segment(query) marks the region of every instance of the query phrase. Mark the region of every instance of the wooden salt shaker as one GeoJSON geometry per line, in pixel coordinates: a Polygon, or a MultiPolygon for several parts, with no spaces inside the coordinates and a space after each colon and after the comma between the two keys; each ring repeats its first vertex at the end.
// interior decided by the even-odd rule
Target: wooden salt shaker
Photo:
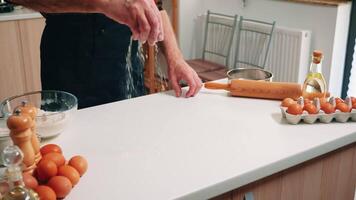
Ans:
{"type": "Polygon", "coordinates": [[[32,134],[31,127],[33,122],[30,116],[25,114],[26,115],[22,115],[20,111],[16,110],[14,114],[15,115],[10,116],[7,121],[7,125],[10,130],[10,136],[14,144],[20,148],[24,155],[23,163],[25,166],[24,172],[30,172],[32,173],[36,166],[35,159],[35,155],[33,147],[31,141],[32,134]]]}
{"type": "Polygon", "coordinates": [[[35,156],[35,160],[36,164],[40,161],[42,156],[41,157],[40,148],[40,143],[37,136],[36,125],[35,118],[37,114],[37,110],[35,106],[26,103],[28,102],[24,101],[23,101],[21,106],[18,107],[14,110],[19,110],[22,114],[26,114],[30,116],[32,120],[31,131],[32,132],[31,141],[34,150],[35,156]]]}

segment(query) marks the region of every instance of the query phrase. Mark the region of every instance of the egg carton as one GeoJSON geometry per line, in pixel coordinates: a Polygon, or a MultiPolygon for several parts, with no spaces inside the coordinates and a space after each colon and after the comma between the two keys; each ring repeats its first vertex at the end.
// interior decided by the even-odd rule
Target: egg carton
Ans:
{"type": "Polygon", "coordinates": [[[331,114],[326,114],[324,111],[320,110],[318,114],[309,114],[305,111],[300,115],[293,115],[286,112],[287,108],[283,107],[281,107],[282,114],[284,118],[286,118],[289,123],[293,124],[297,124],[303,121],[306,123],[311,124],[315,123],[318,120],[323,123],[329,123],[333,121],[334,118],[336,120],[335,121],[344,123],[350,121],[348,120],[356,122],[356,109],[354,109],[349,113],[344,113],[338,110],[334,111],[336,112],[331,114]]]}
{"type": "MultiPolygon", "coordinates": [[[[345,123],[350,121],[355,122],[356,122],[356,109],[352,109],[351,111],[346,113],[339,110],[337,110],[333,113],[329,114],[327,114],[322,110],[320,108],[320,101],[316,100],[313,101],[317,103],[314,103],[317,107],[319,111],[317,114],[310,114],[306,111],[304,110],[302,114],[298,115],[289,114],[287,111],[287,107],[279,107],[281,108],[282,116],[291,124],[297,124],[303,121],[304,122],[308,124],[312,124],[318,122],[318,120],[323,123],[330,123],[335,121],[338,122],[345,123]]],[[[329,102],[335,106],[335,100],[332,96],[329,100],[329,102]]],[[[300,104],[304,106],[304,102],[302,98],[298,99],[298,104],[300,104]]]]}

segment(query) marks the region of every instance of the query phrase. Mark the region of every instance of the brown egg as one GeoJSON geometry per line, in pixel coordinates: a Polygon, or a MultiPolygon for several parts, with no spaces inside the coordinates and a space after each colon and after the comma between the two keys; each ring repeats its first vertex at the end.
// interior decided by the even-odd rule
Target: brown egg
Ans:
{"type": "Polygon", "coordinates": [[[304,105],[307,105],[313,103],[310,99],[304,99],[304,105]]]}
{"type": "Polygon", "coordinates": [[[53,189],[56,194],[57,198],[63,198],[69,194],[72,188],[72,186],[71,181],[67,178],[63,176],[55,176],[51,178],[47,184],[49,187],[53,189]]]}
{"type": "Polygon", "coordinates": [[[88,164],[85,158],[81,156],[75,156],[71,158],[68,164],[73,167],[79,172],[80,176],[81,176],[87,171],[88,165],[88,164]]]}
{"type": "Polygon", "coordinates": [[[309,115],[310,114],[317,114],[318,112],[318,111],[317,107],[313,104],[309,103],[310,104],[306,104],[303,109],[307,111],[309,115]]]}
{"type": "Polygon", "coordinates": [[[327,102],[327,98],[319,98],[320,102],[320,105],[322,105],[327,102]]]}
{"type": "Polygon", "coordinates": [[[39,196],[40,198],[40,200],[56,200],[57,198],[55,193],[53,189],[49,187],[44,185],[39,185],[41,186],[38,186],[35,190],[39,196]]]}
{"type": "Polygon", "coordinates": [[[355,104],[356,102],[356,97],[350,97],[351,99],[352,104],[355,104]]]}
{"type": "Polygon", "coordinates": [[[340,110],[342,112],[346,113],[351,111],[351,107],[350,109],[347,104],[343,102],[340,103],[339,102],[336,106],[336,109],[340,110]]]}
{"type": "Polygon", "coordinates": [[[282,101],[281,106],[284,107],[288,107],[293,104],[294,104],[298,103],[291,98],[286,98],[282,101]]]}
{"type": "Polygon", "coordinates": [[[335,98],[335,101],[336,105],[340,103],[344,103],[344,100],[340,98],[335,98]]]}
{"type": "Polygon", "coordinates": [[[71,166],[67,165],[62,165],[64,166],[59,167],[57,176],[64,176],[68,178],[71,182],[74,187],[79,181],[80,177],[80,175],[76,169],[71,166]]]}
{"type": "Polygon", "coordinates": [[[48,159],[48,158],[46,159],[42,159],[39,163],[37,167],[37,178],[41,181],[45,181],[54,176],[57,175],[58,169],[56,163],[53,161],[48,159]]]}
{"type": "Polygon", "coordinates": [[[38,185],[38,183],[35,177],[34,178],[31,174],[27,173],[23,173],[23,179],[25,186],[31,189],[35,189],[38,185]]]}
{"type": "Polygon", "coordinates": [[[42,156],[52,152],[54,152],[62,154],[62,150],[58,145],[54,144],[48,144],[40,148],[40,151],[42,156]]]}
{"type": "Polygon", "coordinates": [[[63,155],[59,153],[54,152],[50,152],[50,153],[45,154],[42,159],[48,159],[54,161],[56,163],[57,167],[61,166],[65,164],[65,159],[63,155]]]}
{"type": "Polygon", "coordinates": [[[288,107],[287,112],[288,113],[294,115],[298,115],[302,114],[303,110],[303,107],[301,105],[297,104],[292,104],[292,105],[288,107]]]}
{"type": "Polygon", "coordinates": [[[321,105],[321,110],[323,110],[326,114],[330,114],[335,112],[335,108],[331,103],[327,102],[321,105]]]}

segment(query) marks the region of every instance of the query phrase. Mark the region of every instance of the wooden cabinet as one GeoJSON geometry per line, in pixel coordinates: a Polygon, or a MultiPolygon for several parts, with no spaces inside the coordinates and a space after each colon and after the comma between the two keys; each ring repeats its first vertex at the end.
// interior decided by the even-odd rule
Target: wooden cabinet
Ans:
{"type": "Polygon", "coordinates": [[[41,90],[40,71],[40,44],[41,38],[45,23],[44,24],[44,19],[34,19],[32,20],[22,20],[18,21],[19,23],[19,28],[21,35],[22,48],[24,64],[24,71],[26,79],[25,80],[26,82],[25,91],[32,91],[41,90]]]}
{"type": "Polygon", "coordinates": [[[4,99],[6,97],[17,94],[17,92],[23,92],[25,87],[24,78],[23,62],[21,50],[20,38],[20,34],[18,30],[18,24],[14,21],[7,22],[0,22],[0,50],[1,54],[0,65],[0,99],[4,99]]]}
{"type": "Polygon", "coordinates": [[[0,22],[0,50],[1,54],[0,59],[0,100],[11,96],[41,89],[40,76],[40,41],[45,22],[43,18],[38,18],[36,19],[16,20],[0,22]]]}
{"type": "Polygon", "coordinates": [[[299,165],[250,184],[229,192],[213,199],[216,200],[243,200],[245,193],[252,192],[255,200],[316,200],[320,199],[325,200],[334,200],[338,199],[343,200],[354,200],[356,181],[356,144],[353,144],[299,165]]]}

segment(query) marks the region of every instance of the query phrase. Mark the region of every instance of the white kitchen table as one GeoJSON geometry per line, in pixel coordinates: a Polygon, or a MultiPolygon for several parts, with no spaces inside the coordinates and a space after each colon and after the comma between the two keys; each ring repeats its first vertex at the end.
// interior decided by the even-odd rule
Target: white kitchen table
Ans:
{"type": "Polygon", "coordinates": [[[85,156],[89,163],[89,169],[66,199],[71,200],[88,200],[109,199],[132,200],[207,199],[242,186],[349,144],[356,142],[356,122],[321,124],[323,123],[291,125],[282,120],[278,101],[263,100],[229,97],[226,92],[203,89],[195,98],[175,98],[171,92],[151,95],[85,109],[76,112],[72,123],[64,133],[48,142],[59,144],[62,148],[67,159],[76,154],[85,156]]]}

